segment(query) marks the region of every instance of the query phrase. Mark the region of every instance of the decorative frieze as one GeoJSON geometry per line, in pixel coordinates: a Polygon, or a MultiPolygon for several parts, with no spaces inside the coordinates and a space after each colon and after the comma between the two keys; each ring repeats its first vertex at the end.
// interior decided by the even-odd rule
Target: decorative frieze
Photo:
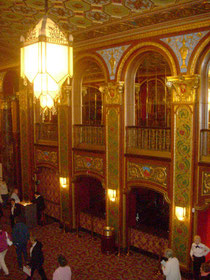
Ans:
{"type": "Polygon", "coordinates": [[[51,164],[57,167],[58,165],[58,159],[57,152],[53,151],[49,151],[37,149],[36,152],[36,164],[42,163],[44,162],[50,164],[51,164]]]}
{"type": "Polygon", "coordinates": [[[162,186],[167,187],[167,169],[166,167],[151,165],[147,165],[140,163],[128,162],[127,169],[127,179],[128,181],[139,180],[144,180],[159,184],[162,186]]]}
{"type": "Polygon", "coordinates": [[[74,155],[74,168],[75,172],[79,172],[90,171],[96,173],[100,174],[98,175],[103,175],[104,171],[104,167],[103,169],[104,164],[103,159],[98,157],[88,156],[74,155]]]}

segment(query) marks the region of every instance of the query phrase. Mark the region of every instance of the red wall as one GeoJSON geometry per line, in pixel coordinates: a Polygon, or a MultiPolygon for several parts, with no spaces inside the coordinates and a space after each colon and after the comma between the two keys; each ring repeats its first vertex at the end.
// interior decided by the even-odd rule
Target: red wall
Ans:
{"type": "MultiPolygon", "coordinates": [[[[208,246],[210,249],[210,208],[207,210],[203,211],[199,211],[198,214],[198,221],[197,230],[198,236],[199,234],[201,238],[201,242],[208,246]]],[[[210,260],[210,253],[206,256],[206,260],[210,260]]]]}

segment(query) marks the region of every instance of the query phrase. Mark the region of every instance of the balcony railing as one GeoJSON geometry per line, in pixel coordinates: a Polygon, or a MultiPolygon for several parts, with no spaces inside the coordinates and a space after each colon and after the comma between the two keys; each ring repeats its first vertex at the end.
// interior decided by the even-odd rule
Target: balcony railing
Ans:
{"type": "Polygon", "coordinates": [[[74,148],[78,148],[97,149],[105,149],[105,127],[103,126],[99,126],[81,125],[74,125],[74,148]]]}
{"type": "Polygon", "coordinates": [[[57,124],[53,123],[36,123],[35,126],[35,135],[36,143],[39,144],[56,145],[57,145],[58,139],[58,128],[57,124]]]}
{"type": "Polygon", "coordinates": [[[157,152],[162,152],[158,155],[162,156],[165,156],[170,155],[171,147],[171,129],[169,128],[155,128],[139,127],[131,126],[126,128],[126,143],[127,153],[131,153],[139,151],[143,151],[147,153],[148,151],[157,152]]]}
{"type": "Polygon", "coordinates": [[[201,161],[208,161],[209,163],[210,159],[210,129],[202,129],[200,132],[200,157],[201,161]]]}

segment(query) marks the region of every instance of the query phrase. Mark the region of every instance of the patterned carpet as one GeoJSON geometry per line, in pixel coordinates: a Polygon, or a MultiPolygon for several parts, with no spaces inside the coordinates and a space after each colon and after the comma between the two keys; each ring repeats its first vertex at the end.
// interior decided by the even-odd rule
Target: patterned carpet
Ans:
{"type": "MultiPolygon", "coordinates": [[[[43,249],[45,258],[44,269],[49,280],[52,279],[52,275],[57,266],[57,256],[60,252],[65,255],[72,270],[72,280],[137,280],[154,280],[165,279],[162,275],[157,275],[158,261],[136,252],[134,252],[129,256],[122,255],[118,256],[114,254],[108,256],[101,253],[101,238],[91,239],[91,235],[86,232],[80,232],[81,237],[79,238],[76,233],[64,233],[59,227],[58,223],[52,223],[42,227],[38,226],[32,230],[31,230],[43,244],[43,249]]],[[[18,270],[15,248],[11,246],[8,251],[6,257],[6,263],[8,266],[10,273],[10,277],[4,277],[1,269],[0,274],[0,279],[4,280],[8,279],[15,280],[22,280],[26,279],[26,275],[21,271],[18,270]]],[[[5,228],[10,234],[11,230],[7,219],[4,223],[5,228]]],[[[39,275],[35,274],[34,279],[40,279],[39,275]]]]}

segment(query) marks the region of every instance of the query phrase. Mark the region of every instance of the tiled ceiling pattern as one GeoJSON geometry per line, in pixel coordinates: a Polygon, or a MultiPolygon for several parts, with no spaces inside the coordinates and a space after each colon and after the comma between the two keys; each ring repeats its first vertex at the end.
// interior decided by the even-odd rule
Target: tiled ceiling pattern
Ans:
{"type": "MultiPolygon", "coordinates": [[[[146,27],[153,25],[164,23],[179,19],[185,20],[186,18],[198,17],[210,12],[209,1],[204,1],[198,0],[194,1],[186,0],[48,0],[49,16],[59,25],[61,29],[74,35],[74,39],[77,44],[83,43],[88,40],[104,37],[104,36],[118,34],[124,32],[146,27]]],[[[0,0],[0,65],[6,64],[10,58],[18,60],[19,46],[19,42],[20,36],[25,34],[30,28],[34,26],[45,13],[45,0],[0,0]]]]}

